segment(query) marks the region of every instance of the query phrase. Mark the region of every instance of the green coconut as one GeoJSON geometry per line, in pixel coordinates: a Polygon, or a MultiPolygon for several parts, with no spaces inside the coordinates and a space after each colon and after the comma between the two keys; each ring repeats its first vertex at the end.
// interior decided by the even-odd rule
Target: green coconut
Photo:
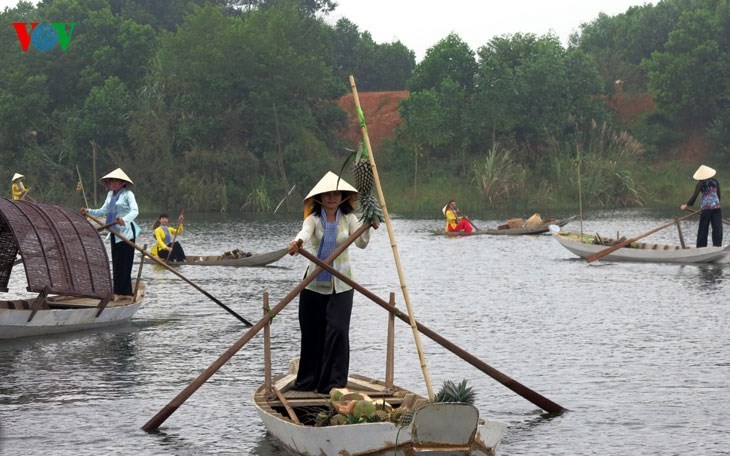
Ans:
{"type": "Polygon", "coordinates": [[[348,392],[350,391],[345,388],[333,388],[330,392],[330,401],[333,402],[337,402],[341,400],[342,400],[343,395],[350,393],[348,392]]]}
{"type": "Polygon", "coordinates": [[[367,417],[373,414],[376,410],[375,404],[371,401],[367,400],[358,400],[355,404],[355,406],[352,412],[353,415],[359,418],[362,417],[367,417]]]}

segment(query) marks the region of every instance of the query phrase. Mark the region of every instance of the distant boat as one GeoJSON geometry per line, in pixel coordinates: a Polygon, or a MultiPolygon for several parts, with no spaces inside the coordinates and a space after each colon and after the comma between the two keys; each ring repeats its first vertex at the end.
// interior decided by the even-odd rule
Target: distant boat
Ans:
{"type": "Polygon", "coordinates": [[[228,255],[209,255],[205,256],[195,255],[186,255],[186,262],[169,262],[168,265],[173,266],[223,266],[246,267],[256,267],[268,265],[276,262],[284,256],[288,252],[288,248],[283,248],[278,250],[262,253],[248,253],[238,252],[228,255]]]}
{"type": "Polygon", "coordinates": [[[54,205],[36,204],[22,200],[16,201],[0,198],[0,287],[0,291],[6,292],[16,257],[20,253],[28,285],[27,291],[34,294],[26,298],[0,300],[0,339],[5,339],[75,331],[120,324],[129,320],[143,304],[146,286],[141,282],[134,282],[135,296],[114,296],[108,257],[105,246],[95,227],[76,211],[54,205]]]}
{"type": "Polygon", "coordinates": [[[549,231],[550,225],[556,225],[561,227],[565,225],[576,218],[576,215],[561,219],[550,219],[542,220],[538,223],[530,224],[521,219],[511,219],[520,222],[512,224],[508,223],[492,229],[476,230],[472,232],[465,232],[461,231],[455,232],[448,232],[444,230],[433,230],[433,234],[437,235],[450,236],[492,235],[531,235],[545,233],[549,231]]]}
{"type": "MultiPolygon", "coordinates": [[[[666,263],[709,263],[728,262],[728,256],[730,245],[721,247],[691,247],[683,248],[677,245],[671,245],[636,242],[608,254],[602,258],[606,260],[618,261],[666,263]]],[[[617,242],[616,240],[598,235],[585,235],[581,237],[579,233],[562,231],[559,227],[551,227],[552,234],[558,243],[577,256],[585,258],[609,248],[617,242]]]]}

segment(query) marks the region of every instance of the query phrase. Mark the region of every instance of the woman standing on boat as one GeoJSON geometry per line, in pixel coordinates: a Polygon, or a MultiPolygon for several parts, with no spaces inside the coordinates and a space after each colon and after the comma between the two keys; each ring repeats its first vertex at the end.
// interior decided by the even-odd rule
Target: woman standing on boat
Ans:
{"type": "MultiPolygon", "coordinates": [[[[105,225],[115,224],[110,228],[134,243],[136,236],[141,230],[139,226],[135,221],[139,211],[135,196],[129,188],[133,183],[120,167],[100,179],[101,183],[109,190],[105,201],[102,207],[98,209],[81,208],[82,215],[106,216],[105,225]]],[[[131,274],[134,257],[134,247],[126,243],[119,237],[112,234],[110,240],[113,271],[114,293],[118,295],[124,295],[129,296],[133,295],[131,280],[131,274]]]]}
{"type": "Polygon", "coordinates": [[[446,231],[449,232],[457,232],[461,231],[469,233],[469,232],[473,232],[473,227],[467,218],[463,216],[457,207],[455,200],[450,200],[442,210],[447,220],[446,231]]]}
{"type": "Polygon", "coordinates": [[[722,246],[723,230],[721,208],[720,202],[721,198],[720,183],[713,177],[717,172],[713,169],[702,164],[693,175],[693,179],[699,181],[696,185],[694,193],[687,203],[680,206],[681,210],[685,210],[689,206],[691,207],[700,193],[702,194],[700,206],[701,210],[697,238],[696,243],[696,247],[706,247],[707,243],[708,233],[710,224],[712,227],[712,236],[713,246],[717,247],[722,246]]]}
{"type": "MultiPolygon", "coordinates": [[[[350,286],[323,270],[301,293],[299,301],[299,319],[301,334],[300,362],[295,389],[326,394],[334,387],[346,387],[349,370],[349,329],[354,290],[350,286]]],[[[299,251],[301,244],[308,242],[318,258],[324,260],[353,233],[361,227],[353,210],[357,189],[329,171],[309,193],[304,200],[305,216],[302,229],[289,244],[289,253],[293,255],[299,251]]],[[[332,263],[333,268],[352,278],[348,250],[344,250],[332,263]]],[[[369,242],[370,232],[366,231],[354,243],[360,248],[365,248],[369,242]]],[[[316,268],[316,264],[310,263],[305,272],[305,277],[313,273],[316,268]]]]}

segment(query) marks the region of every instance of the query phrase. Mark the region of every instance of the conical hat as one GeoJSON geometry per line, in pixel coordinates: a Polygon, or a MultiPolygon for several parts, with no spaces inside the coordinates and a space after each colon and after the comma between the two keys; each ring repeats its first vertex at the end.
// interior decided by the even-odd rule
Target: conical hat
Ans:
{"type": "Polygon", "coordinates": [[[20,178],[24,178],[24,175],[17,173],[16,172],[12,178],[11,182],[13,182],[18,179],[20,178]]]}
{"type": "Polygon", "coordinates": [[[320,194],[332,191],[337,191],[358,193],[357,190],[343,179],[339,178],[338,175],[330,171],[329,170],[314,187],[304,199],[304,204],[310,198],[320,194]]]}
{"type": "Polygon", "coordinates": [[[693,179],[698,180],[703,180],[708,179],[712,177],[716,174],[716,170],[702,164],[693,175],[693,179]]]}
{"type": "Polygon", "coordinates": [[[99,179],[103,184],[105,179],[116,179],[124,181],[130,184],[133,184],[132,180],[131,180],[121,168],[118,168],[99,179]]]}

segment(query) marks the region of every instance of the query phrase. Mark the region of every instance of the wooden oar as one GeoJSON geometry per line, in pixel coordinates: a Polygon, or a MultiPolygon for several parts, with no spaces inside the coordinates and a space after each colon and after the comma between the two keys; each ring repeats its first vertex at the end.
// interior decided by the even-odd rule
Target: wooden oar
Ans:
{"type": "MultiPolygon", "coordinates": [[[[521,396],[542,409],[550,413],[562,413],[567,409],[548,399],[482,361],[420,323],[415,322],[419,331],[439,344],[521,396]]],[[[323,262],[314,255],[304,250],[300,250],[301,254],[321,268],[329,272],[347,284],[406,323],[410,323],[410,319],[398,309],[343,274],[323,262]]]]}
{"type": "Polygon", "coordinates": [[[87,208],[89,207],[88,202],[82,180],[78,165],[76,165],[77,174],[79,179],[79,185],[81,189],[84,200],[85,206],[87,208]]]}
{"type": "MultiPolygon", "coordinates": [[[[695,211],[694,211],[688,207],[687,207],[683,210],[690,212],[694,212],[692,213],[697,214],[701,213],[701,210],[695,211]]],[[[722,222],[727,225],[730,225],[730,221],[728,221],[724,219],[722,219],[722,222]]]]}
{"type": "MultiPolygon", "coordinates": [[[[273,308],[222,355],[141,428],[148,432],[156,430],[172,414],[197,390],[258,332],[267,325],[272,318],[276,315],[291,301],[311,282],[316,278],[323,269],[318,267],[306,277],[273,308]]],[[[355,232],[328,257],[323,261],[327,264],[331,263],[336,258],[353,242],[361,235],[371,227],[365,224],[355,232]]]]}
{"type": "Polygon", "coordinates": [[[605,256],[638,240],[675,224],[675,223],[693,216],[701,211],[693,211],[691,214],[678,218],[640,235],[617,243],[605,249],[586,257],[586,261],[590,263],[605,256]]]}
{"type": "Polygon", "coordinates": [[[278,204],[273,212],[273,214],[277,214],[276,213],[281,205],[282,205],[287,198],[292,192],[296,186],[297,185],[293,185],[287,194],[282,199],[278,204]]]}
{"type": "Polygon", "coordinates": [[[478,227],[467,217],[457,208],[456,211],[460,217],[461,216],[464,219],[472,226],[475,231],[479,231],[478,227]]]}
{"type": "MultiPolygon", "coordinates": [[[[242,317],[209,293],[188,279],[176,270],[148,252],[138,245],[117,232],[108,227],[106,229],[126,243],[134,248],[158,264],[164,267],[177,276],[220,306],[225,310],[247,326],[250,327],[253,325],[249,321],[242,317]]],[[[101,225],[101,223],[93,217],[87,213],[86,217],[101,225]]]]}
{"type": "Polygon", "coordinates": [[[172,239],[170,247],[170,250],[166,259],[165,258],[165,263],[168,264],[173,252],[176,239],[179,229],[182,224],[179,220],[180,220],[180,218],[184,216],[184,209],[183,209],[180,214],[178,218],[179,223],[178,222],[178,227],[172,239]]]}

